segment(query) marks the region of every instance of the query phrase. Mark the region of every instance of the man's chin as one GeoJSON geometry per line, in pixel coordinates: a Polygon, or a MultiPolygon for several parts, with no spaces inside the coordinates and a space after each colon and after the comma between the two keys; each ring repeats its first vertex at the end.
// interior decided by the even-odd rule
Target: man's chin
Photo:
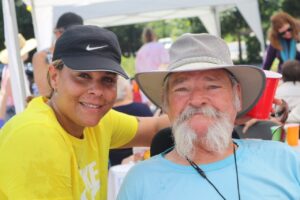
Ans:
{"type": "Polygon", "coordinates": [[[188,121],[188,124],[191,129],[197,133],[197,135],[202,136],[200,135],[205,135],[208,131],[209,127],[211,127],[215,122],[216,121],[212,119],[207,117],[203,118],[205,117],[197,118],[199,117],[194,117],[188,121]]]}

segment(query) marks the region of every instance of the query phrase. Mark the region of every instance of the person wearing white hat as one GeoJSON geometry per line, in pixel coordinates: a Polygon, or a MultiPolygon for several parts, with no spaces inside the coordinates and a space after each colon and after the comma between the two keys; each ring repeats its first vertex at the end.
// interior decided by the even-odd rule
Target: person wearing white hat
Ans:
{"type": "MultiPolygon", "coordinates": [[[[2,119],[5,121],[9,120],[15,113],[14,100],[13,101],[12,91],[10,86],[10,75],[11,77],[8,67],[9,67],[8,58],[8,53],[7,49],[5,49],[0,52],[0,62],[4,64],[6,64],[5,65],[2,71],[1,84],[1,98],[0,102],[1,106],[1,110],[6,110],[6,112],[0,112],[0,119],[2,119]],[[5,104],[6,109],[2,108],[5,104]]],[[[28,57],[28,53],[34,49],[36,48],[37,44],[36,39],[33,38],[26,40],[22,34],[18,34],[19,43],[20,47],[20,55],[23,61],[25,61],[28,57]]],[[[28,86],[24,87],[27,89],[27,94],[30,94],[29,84],[28,80],[25,75],[25,69],[24,71],[24,76],[25,84],[28,86]]]]}
{"type": "Polygon", "coordinates": [[[172,130],[175,143],[174,147],[150,159],[137,164],[132,168],[123,182],[117,200],[139,200],[162,199],[166,200],[219,199],[241,199],[245,200],[262,199],[300,199],[300,157],[286,144],[270,141],[244,140],[232,139],[231,135],[236,117],[245,114],[257,101],[261,95],[265,85],[265,77],[262,70],[253,66],[234,65],[230,57],[230,52],[224,40],[210,34],[184,34],[175,41],[170,49],[170,64],[167,70],[138,73],[136,79],[144,93],[158,106],[163,108],[169,117],[172,125],[172,130]]]}

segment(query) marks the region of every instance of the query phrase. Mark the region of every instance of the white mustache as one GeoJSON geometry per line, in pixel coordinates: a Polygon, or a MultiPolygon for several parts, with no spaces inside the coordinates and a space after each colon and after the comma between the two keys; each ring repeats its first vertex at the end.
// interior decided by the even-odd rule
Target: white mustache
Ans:
{"type": "Polygon", "coordinates": [[[219,118],[222,114],[214,108],[209,106],[204,106],[197,108],[190,106],[188,106],[181,114],[178,118],[177,121],[177,123],[182,123],[192,117],[193,115],[198,114],[202,114],[204,116],[214,118],[219,118]]]}

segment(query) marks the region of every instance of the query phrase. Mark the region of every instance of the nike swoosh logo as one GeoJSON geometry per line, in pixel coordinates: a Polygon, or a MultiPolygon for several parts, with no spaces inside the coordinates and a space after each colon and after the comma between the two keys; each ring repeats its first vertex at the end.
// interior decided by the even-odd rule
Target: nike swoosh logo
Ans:
{"type": "Polygon", "coordinates": [[[108,45],[99,46],[95,47],[90,47],[90,46],[89,44],[86,48],[87,51],[91,51],[99,49],[102,49],[108,47],[108,45]]]}

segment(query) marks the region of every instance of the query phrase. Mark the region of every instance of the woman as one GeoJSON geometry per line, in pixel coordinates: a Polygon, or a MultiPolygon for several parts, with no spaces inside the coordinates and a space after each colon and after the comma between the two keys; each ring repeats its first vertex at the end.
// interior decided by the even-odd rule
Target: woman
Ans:
{"type": "Polygon", "coordinates": [[[284,12],[279,12],[271,17],[271,27],[269,33],[268,39],[270,40],[270,44],[267,50],[265,58],[263,64],[263,68],[267,70],[270,69],[275,58],[279,59],[278,73],[282,71],[281,65],[288,60],[300,60],[300,54],[296,48],[296,44],[299,40],[299,28],[296,23],[296,21],[293,17],[288,14],[284,12]]]}
{"type": "Polygon", "coordinates": [[[38,97],[32,100],[24,112],[17,115],[8,122],[2,129],[0,135],[0,199],[106,199],[107,183],[108,156],[109,148],[140,146],[148,146],[154,133],[168,125],[167,117],[153,118],[138,118],[117,112],[111,109],[115,101],[117,88],[116,89],[117,74],[127,78],[126,74],[120,66],[121,52],[116,36],[110,31],[94,26],[74,26],[66,31],[56,42],[53,57],[53,62],[50,66],[48,76],[52,92],[51,97],[38,97]]]}

